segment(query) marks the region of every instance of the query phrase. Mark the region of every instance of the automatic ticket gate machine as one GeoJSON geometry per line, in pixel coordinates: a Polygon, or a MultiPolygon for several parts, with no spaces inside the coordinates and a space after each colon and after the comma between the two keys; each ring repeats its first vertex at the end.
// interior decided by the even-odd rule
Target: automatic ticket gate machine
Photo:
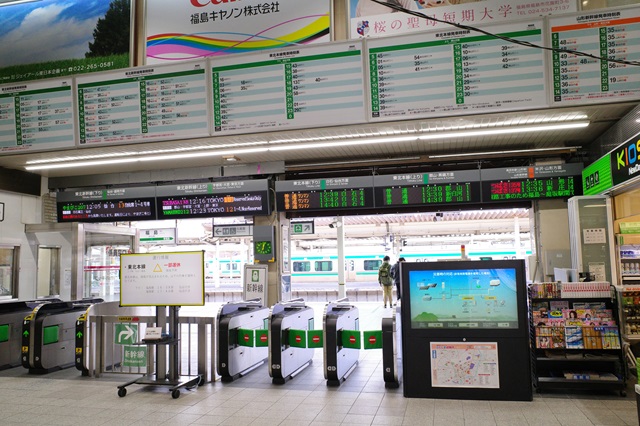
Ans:
{"type": "Polygon", "coordinates": [[[301,341],[305,336],[292,336],[292,330],[301,331],[314,330],[314,309],[305,304],[303,299],[295,299],[290,301],[278,303],[272,307],[269,319],[269,373],[273,384],[283,384],[288,380],[294,377],[311,364],[315,349],[306,347],[306,342],[302,341],[300,347],[290,345],[290,339],[298,337],[301,341]]]}
{"type": "Polygon", "coordinates": [[[59,302],[59,299],[42,299],[31,301],[9,301],[0,303],[0,370],[20,366],[21,360],[22,327],[25,316],[32,312],[35,307],[46,302],[59,302]]]}
{"type": "Polygon", "coordinates": [[[28,368],[30,373],[44,373],[72,366],[75,364],[75,338],[76,322],[79,316],[92,304],[101,303],[104,299],[84,299],[76,301],[64,302],[44,303],[37,306],[24,318],[22,328],[22,338],[21,359],[23,367],[28,368]]]}
{"type": "Polygon", "coordinates": [[[382,318],[382,350],[383,376],[386,388],[398,388],[402,379],[402,339],[401,316],[401,310],[400,301],[398,301],[390,316],[382,318]]]}
{"type": "Polygon", "coordinates": [[[326,305],[323,317],[324,341],[324,376],[327,381],[327,386],[339,386],[354,370],[357,365],[359,356],[359,349],[346,347],[343,344],[343,331],[348,330],[354,331],[359,330],[359,311],[356,306],[349,304],[347,297],[333,302],[330,302],[326,305]]]}
{"type": "Polygon", "coordinates": [[[230,382],[249,373],[263,364],[268,357],[268,346],[245,346],[238,343],[238,329],[251,330],[266,329],[269,316],[269,308],[263,306],[260,299],[253,299],[239,302],[229,302],[221,306],[217,316],[218,344],[217,370],[222,382],[230,382]]]}

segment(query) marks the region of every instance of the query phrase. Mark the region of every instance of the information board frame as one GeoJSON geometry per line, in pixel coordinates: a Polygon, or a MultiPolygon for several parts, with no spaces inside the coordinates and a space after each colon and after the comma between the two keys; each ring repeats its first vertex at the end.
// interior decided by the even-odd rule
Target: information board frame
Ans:
{"type": "Polygon", "coordinates": [[[334,211],[356,209],[367,210],[375,207],[374,198],[374,193],[373,176],[345,177],[323,179],[293,180],[291,181],[276,181],[276,207],[279,212],[329,211],[334,211]],[[306,200],[310,200],[309,197],[319,194],[317,200],[321,205],[320,194],[327,194],[327,193],[333,196],[339,196],[339,202],[345,201],[347,205],[335,207],[324,207],[312,205],[309,201],[309,207],[301,208],[293,208],[293,200],[290,199],[289,209],[287,207],[287,194],[290,198],[293,194],[298,194],[307,195],[306,200]],[[355,201],[344,200],[347,196],[356,197],[362,197],[362,201],[355,201]],[[353,203],[361,203],[361,206],[354,206],[353,203]],[[344,194],[337,192],[341,190],[344,194]],[[348,195],[346,191],[351,191],[348,195]],[[352,192],[359,191],[358,193],[352,192]]]}
{"type": "Polygon", "coordinates": [[[192,252],[133,253],[120,255],[120,306],[205,306],[205,286],[204,251],[194,251],[192,252]],[[158,284],[159,279],[166,280],[167,284],[158,284]]]}
{"type": "MultiPolygon", "coordinates": [[[[127,221],[156,220],[155,187],[135,187],[131,188],[112,188],[108,189],[96,188],[85,188],[74,190],[63,191],[56,194],[56,202],[57,220],[59,223],[66,222],[106,222],[127,221]],[[126,204],[121,208],[127,208],[127,204],[132,203],[144,203],[145,207],[148,202],[149,212],[149,216],[133,216],[135,215],[105,217],[81,218],[73,217],[66,219],[62,216],[65,208],[74,207],[68,203],[86,203],[89,202],[97,204],[104,203],[102,207],[115,210],[116,206],[111,207],[110,204],[121,203],[126,204]]],[[[86,205],[79,204],[75,207],[82,207],[86,210],[86,205]]]]}

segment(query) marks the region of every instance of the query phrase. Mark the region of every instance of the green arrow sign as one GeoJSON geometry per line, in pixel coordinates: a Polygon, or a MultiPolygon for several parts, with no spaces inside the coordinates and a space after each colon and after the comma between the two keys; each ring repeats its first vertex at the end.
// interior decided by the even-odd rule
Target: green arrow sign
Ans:
{"type": "Polygon", "coordinates": [[[75,335],[79,338],[82,338],[83,334],[82,332],[79,332],[75,335]]]}
{"type": "Polygon", "coordinates": [[[26,331],[23,332],[23,336],[26,337],[30,336],[29,335],[29,331],[24,330],[26,331]]]}
{"type": "Polygon", "coordinates": [[[124,323],[115,323],[114,339],[114,343],[122,345],[131,345],[137,341],[138,329],[138,325],[134,324],[124,323]]]}

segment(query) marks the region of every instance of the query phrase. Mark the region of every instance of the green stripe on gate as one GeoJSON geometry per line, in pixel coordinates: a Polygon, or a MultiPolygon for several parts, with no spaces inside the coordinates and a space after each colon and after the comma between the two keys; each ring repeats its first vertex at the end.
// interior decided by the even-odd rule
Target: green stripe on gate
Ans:
{"type": "Polygon", "coordinates": [[[307,347],[310,348],[322,348],[323,346],[323,330],[309,330],[307,333],[307,347]]]}
{"type": "Polygon", "coordinates": [[[361,335],[359,330],[342,330],[341,333],[342,336],[341,339],[342,346],[345,348],[357,349],[361,349],[361,335]]]}
{"type": "Polygon", "coordinates": [[[306,334],[307,334],[306,330],[289,329],[289,346],[293,347],[302,348],[307,348],[307,341],[306,343],[307,338],[306,334]]]}
{"type": "Polygon", "coordinates": [[[382,349],[382,330],[376,330],[374,331],[363,331],[363,345],[364,349],[382,349]]]}
{"type": "Polygon", "coordinates": [[[242,329],[238,328],[237,331],[237,344],[240,346],[251,347],[255,347],[254,340],[254,329],[242,329]]]}

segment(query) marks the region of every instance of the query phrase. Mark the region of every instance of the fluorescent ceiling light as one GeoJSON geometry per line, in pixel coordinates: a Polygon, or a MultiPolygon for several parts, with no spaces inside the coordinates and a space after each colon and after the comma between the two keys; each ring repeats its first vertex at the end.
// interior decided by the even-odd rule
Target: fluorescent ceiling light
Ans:
{"type": "Polygon", "coordinates": [[[36,2],[41,1],[43,0],[0,0],[0,7],[7,6],[15,5],[25,3],[36,2]]]}
{"type": "Polygon", "coordinates": [[[486,152],[480,152],[457,154],[430,155],[428,159],[436,159],[445,158],[485,156],[490,155],[497,155],[514,154],[536,152],[544,152],[563,151],[575,149],[580,149],[582,146],[573,146],[569,147],[547,148],[513,150],[496,151],[486,152]]]}
{"type": "Polygon", "coordinates": [[[481,130],[476,130],[457,132],[436,133],[434,134],[416,136],[420,140],[428,140],[463,137],[488,136],[534,132],[557,130],[571,129],[587,127],[589,124],[588,120],[581,122],[546,125],[526,126],[522,126],[510,128],[501,128],[481,130]]]}

